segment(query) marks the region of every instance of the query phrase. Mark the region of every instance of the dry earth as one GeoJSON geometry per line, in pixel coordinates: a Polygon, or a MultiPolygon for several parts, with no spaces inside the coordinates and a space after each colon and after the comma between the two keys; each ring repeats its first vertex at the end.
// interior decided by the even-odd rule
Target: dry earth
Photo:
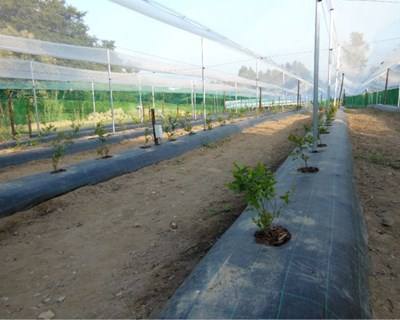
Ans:
{"type": "Polygon", "coordinates": [[[230,181],[233,160],[250,166],[262,161],[274,169],[285,159],[292,148],[287,138],[290,133],[303,132],[303,125],[309,121],[309,116],[295,115],[279,121],[266,122],[215,144],[211,144],[171,160],[160,163],[97,185],[82,188],[0,221],[0,318],[35,318],[40,315],[61,318],[141,318],[156,314],[215,241],[231,224],[246,206],[243,199],[228,191],[225,185],[230,181]]]}
{"type": "Polygon", "coordinates": [[[371,301],[374,318],[400,318],[400,236],[400,118],[400,114],[369,110],[349,110],[348,115],[352,140],[355,168],[355,174],[361,201],[367,223],[369,239],[369,250],[371,262],[371,267],[369,279],[371,294],[371,301]]]}

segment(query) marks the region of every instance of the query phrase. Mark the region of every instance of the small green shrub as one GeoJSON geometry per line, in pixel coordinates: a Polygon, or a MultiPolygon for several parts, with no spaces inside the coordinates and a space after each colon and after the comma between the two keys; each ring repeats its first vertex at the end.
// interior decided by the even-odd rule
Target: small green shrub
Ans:
{"type": "Polygon", "coordinates": [[[67,146],[73,143],[71,139],[72,139],[72,137],[61,132],[62,133],[58,133],[56,138],[52,143],[53,152],[52,157],[52,164],[53,172],[55,173],[61,171],[59,168],[60,163],[65,154],[67,146]]]}
{"type": "Polygon", "coordinates": [[[188,134],[192,134],[194,133],[193,131],[193,127],[191,121],[186,120],[184,126],[185,133],[186,131],[188,134]]]}
{"type": "Polygon", "coordinates": [[[304,136],[298,136],[293,134],[289,134],[288,140],[294,144],[295,144],[295,149],[291,154],[294,160],[298,159],[302,159],[304,161],[305,167],[306,168],[308,168],[308,163],[309,157],[306,153],[305,151],[311,147],[313,143],[314,140],[312,136],[313,135],[307,134],[304,136]]]}
{"type": "Polygon", "coordinates": [[[221,126],[222,126],[226,125],[226,121],[223,117],[219,116],[217,120],[220,125],[221,126]]]}
{"type": "Polygon", "coordinates": [[[107,146],[107,138],[106,133],[107,133],[103,124],[101,123],[103,122],[98,122],[96,125],[95,133],[98,137],[99,143],[100,141],[100,145],[97,149],[97,154],[102,158],[104,159],[109,157],[110,148],[107,146]]]}
{"type": "Polygon", "coordinates": [[[318,129],[318,142],[321,146],[323,144],[321,136],[324,134],[328,134],[329,132],[325,126],[321,124],[319,124],[318,129]]]}
{"type": "Polygon", "coordinates": [[[178,121],[176,117],[173,117],[169,115],[164,120],[163,125],[163,129],[166,134],[167,134],[168,140],[174,140],[174,137],[176,133],[176,130],[178,126],[178,121]]]}
{"type": "Polygon", "coordinates": [[[145,145],[148,145],[149,141],[150,143],[151,137],[151,130],[149,128],[145,128],[144,135],[145,141],[145,145]]]}
{"type": "Polygon", "coordinates": [[[212,130],[213,128],[212,120],[211,118],[207,118],[206,120],[207,130],[212,130]]]}
{"type": "Polygon", "coordinates": [[[244,194],[246,202],[257,212],[257,216],[253,220],[253,221],[261,231],[266,231],[271,228],[271,226],[275,218],[279,217],[283,208],[289,203],[290,192],[287,192],[279,197],[276,192],[276,180],[273,174],[264,164],[260,163],[253,168],[248,166],[241,166],[235,163],[233,173],[234,180],[227,185],[229,189],[235,192],[244,194]]]}
{"type": "Polygon", "coordinates": [[[54,125],[50,124],[49,125],[45,125],[43,129],[41,131],[41,135],[43,136],[47,136],[51,134],[56,132],[57,130],[57,129],[54,125]]]}
{"type": "Polygon", "coordinates": [[[70,126],[72,130],[72,134],[75,138],[77,136],[80,130],[81,126],[82,125],[78,122],[72,121],[71,126],[70,126]]]}

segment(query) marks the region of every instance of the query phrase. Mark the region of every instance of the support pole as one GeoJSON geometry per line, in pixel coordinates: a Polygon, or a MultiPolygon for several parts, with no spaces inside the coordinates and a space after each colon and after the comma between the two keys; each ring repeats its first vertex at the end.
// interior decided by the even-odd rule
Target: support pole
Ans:
{"type": "Polygon", "coordinates": [[[217,93],[214,93],[214,113],[217,113],[217,93]]]}
{"type": "Polygon", "coordinates": [[[259,91],[259,109],[261,112],[262,108],[262,89],[260,86],[259,91]]]}
{"type": "Polygon", "coordinates": [[[300,80],[298,80],[297,93],[297,107],[300,108],[300,80]]]}
{"type": "Polygon", "coordinates": [[[259,85],[258,87],[258,80],[259,82],[258,75],[258,59],[256,59],[256,99],[258,98],[258,94],[259,94],[258,89],[259,85]]]}
{"type": "Polygon", "coordinates": [[[152,106],[155,111],[155,97],[154,86],[152,86],[152,106]]]}
{"type": "Polygon", "coordinates": [[[336,69],[335,86],[335,90],[334,105],[336,108],[337,104],[338,96],[339,78],[340,59],[341,51],[341,47],[339,46],[337,47],[336,64],[336,69]]]}
{"type": "Polygon", "coordinates": [[[97,112],[96,111],[96,107],[95,94],[94,82],[92,80],[91,84],[92,92],[92,99],[93,109],[93,113],[97,112]]]}
{"type": "Polygon", "coordinates": [[[155,110],[153,107],[151,110],[151,119],[152,123],[153,135],[155,145],[160,145],[159,140],[156,134],[155,124],[156,124],[155,114],[155,110]]]}
{"type": "Polygon", "coordinates": [[[192,114],[192,119],[196,119],[195,111],[194,96],[194,84],[192,80],[191,83],[191,98],[192,114]]]}
{"type": "Polygon", "coordinates": [[[195,115],[194,119],[197,120],[197,94],[195,90],[194,93],[194,112],[195,110],[194,117],[195,115]]]}
{"type": "Polygon", "coordinates": [[[142,100],[142,90],[141,79],[139,75],[139,99],[140,111],[141,123],[145,122],[144,121],[144,112],[142,100]]]}
{"type": "Polygon", "coordinates": [[[287,99],[286,94],[286,92],[284,88],[285,88],[285,74],[286,73],[282,72],[282,89],[283,105],[284,105],[287,99]]]}
{"type": "Polygon", "coordinates": [[[397,107],[400,108],[400,84],[399,82],[398,93],[398,100],[397,107]]]}
{"type": "Polygon", "coordinates": [[[331,103],[331,77],[332,59],[332,54],[333,50],[332,46],[333,38],[333,16],[332,18],[334,8],[330,8],[329,15],[329,44],[328,63],[328,80],[327,93],[327,97],[328,107],[330,107],[331,103]]]}
{"type": "Polygon", "coordinates": [[[389,78],[390,69],[388,67],[386,75],[385,87],[384,96],[384,104],[387,105],[388,90],[388,86],[389,78]]]}
{"type": "Polygon", "coordinates": [[[313,100],[313,151],[317,151],[318,129],[319,114],[318,116],[319,109],[318,96],[319,74],[319,60],[320,38],[320,23],[319,8],[319,4],[322,0],[315,0],[315,33],[314,56],[314,77],[313,100]]]}
{"type": "Polygon", "coordinates": [[[37,130],[38,133],[40,133],[40,123],[38,109],[37,95],[36,88],[36,84],[34,76],[33,60],[32,62],[31,60],[30,64],[31,78],[32,82],[32,86],[34,102],[35,114],[35,118],[37,130]]]}
{"type": "Polygon", "coordinates": [[[207,130],[207,118],[206,103],[206,99],[205,80],[205,76],[204,57],[204,49],[203,38],[201,38],[201,53],[202,71],[202,82],[203,100],[203,122],[204,130],[207,130]]]}
{"type": "Polygon", "coordinates": [[[339,105],[340,103],[339,107],[342,106],[343,102],[342,97],[343,88],[344,84],[344,73],[342,73],[341,85],[338,99],[339,101],[339,105]]]}
{"type": "Polygon", "coordinates": [[[114,133],[116,132],[115,128],[115,124],[114,105],[113,98],[112,81],[111,66],[110,55],[110,51],[111,50],[107,49],[107,59],[108,67],[109,85],[109,93],[110,105],[112,120],[112,132],[114,133]]]}
{"type": "Polygon", "coordinates": [[[238,95],[237,92],[238,94],[237,90],[238,90],[237,86],[237,82],[235,82],[235,101],[239,100],[238,99],[238,95]]]}

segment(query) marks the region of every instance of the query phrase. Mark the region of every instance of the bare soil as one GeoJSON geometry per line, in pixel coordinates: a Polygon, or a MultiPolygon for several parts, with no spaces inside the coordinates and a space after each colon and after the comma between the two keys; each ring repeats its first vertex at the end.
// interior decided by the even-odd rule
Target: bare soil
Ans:
{"type": "Polygon", "coordinates": [[[355,167],[355,176],[365,217],[367,222],[369,241],[369,251],[371,262],[369,281],[371,293],[371,301],[374,318],[400,318],[400,236],[400,145],[400,114],[371,110],[349,110],[348,115],[352,142],[355,167]]]}
{"type": "Polygon", "coordinates": [[[233,222],[246,206],[244,200],[226,189],[226,184],[231,180],[232,161],[253,166],[260,161],[275,169],[287,156],[293,147],[287,140],[289,133],[303,133],[303,125],[309,122],[309,116],[295,115],[279,121],[266,122],[224,140],[190,152],[180,157],[157,164],[94,186],[85,187],[46,202],[31,209],[0,220],[0,318],[35,318],[44,312],[57,318],[145,318],[156,314],[218,238],[233,222]]]}

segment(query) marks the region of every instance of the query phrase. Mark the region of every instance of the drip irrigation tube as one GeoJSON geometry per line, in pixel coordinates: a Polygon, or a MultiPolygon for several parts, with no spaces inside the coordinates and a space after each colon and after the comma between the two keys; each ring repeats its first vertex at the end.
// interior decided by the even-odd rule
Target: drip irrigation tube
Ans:
{"type": "Polygon", "coordinates": [[[331,134],[325,138],[328,147],[322,152],[310,155],[311,165],[319,167],[320,172],[315,174],[302,174],[296,171],[300,163],[287,159],[276,174],[278,194],[283,193],[294,188],[290,203],[276,223],[285,227],[292,233],[292,239],[282,247],[272,247],[256,244],[253,236],[256,228],[251,218],[256,214],[248,207],[232,226],[218,241],[171,298],[157,318],[178,319],[196,319],[293,318],[367,318],[371,317],[368,294],[368,250],[364,220],[353,183],[351,146],[349,140],[344,112],[339,111],[338,116],[330,130],[331,134]]]}
{"type": "Polygon", "coordinates": [[[298,112],[287,112],[282,114],[269,115],[248,119],[237,123],[215,128],[214,130],[200,132],[192,136],[185,136],[174,142],[165,143],[159,146],[154,146],[148,149],[136,149],[115,155],[108,159],[84,161],[70,167],[67,167],[67,171],[55,174],[47,173],[43,173],[25,177],[1,184],[0,185],[0,218],[28,208],[55,197],[86,185],[92,185],[128,173],[135,171],[149,165],[178,156],[189,151],[200,147],[205,144],[217,141],[233,134],[241,132],[244,129],[266,121],[278,120],[298,112]]]}

